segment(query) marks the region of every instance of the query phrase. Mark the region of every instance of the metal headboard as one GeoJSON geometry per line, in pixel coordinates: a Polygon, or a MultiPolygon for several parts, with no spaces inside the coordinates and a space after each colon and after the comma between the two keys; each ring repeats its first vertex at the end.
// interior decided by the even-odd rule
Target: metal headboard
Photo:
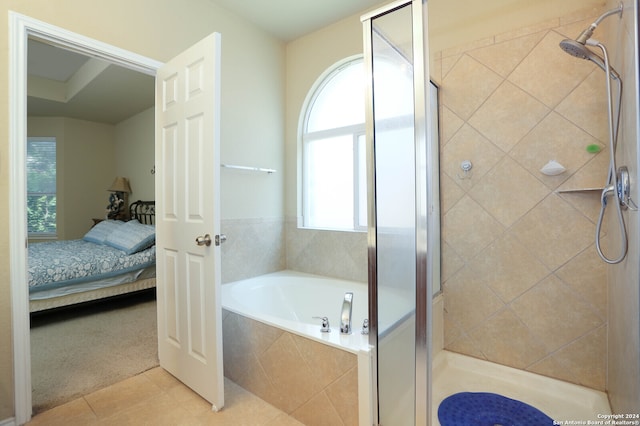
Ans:
{"type": "Polygon", "coordinates": [[[155,224],[155,201],[143,201],[139,200],[130,204],[129,208],[130,218],[132,220],[136,219],[143,224],[155,224]]]}

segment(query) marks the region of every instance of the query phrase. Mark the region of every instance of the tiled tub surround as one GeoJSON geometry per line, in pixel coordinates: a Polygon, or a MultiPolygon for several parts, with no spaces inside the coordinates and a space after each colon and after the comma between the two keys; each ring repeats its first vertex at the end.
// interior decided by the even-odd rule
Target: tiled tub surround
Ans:
{"type": "Polygon", "coordinates": [[[232,219],[222,220],[221,227],[223,232],[227,237],[227,241],[221,246],[222,274],[222,283],[228,283],[285,269],[290,269],[308,273],[362,282],[367,281],[367,232],[351,232],[298,228],[296,218],[251,218],[247,219],[232,219]]]}
{"type": "Polygon", "coordinates": [[[225,376],[257,396],[307,425],[358,425],[358,403],[357,358],[355,354],[336,349],[231,312],[223,310],[223,331],[225,376]]]}
{"type": "Polygon", "coordinates": [[[332,281],[322,277],[316,277],[322,287],[317,287],[320,292],[313,294],[303,281],[289,283],[304,290],[298,292],[293,288],[279,286],[290,278],[301,280],[309,277],[290,270],[223,285],[223,335],[225,376],[262,399],[273,405],[306,425],[359,425],[369,416],[368,399],[359,399],[368,396],[369,383],[367,376],[369,369],[368,337],[360,333],[363,318],[366,314],[366,284],[355,283],[354,294],[353,317],[354,330],[351,335],[340,335],[339,315],[345,288],[337,287],[332,290],[332,281]],[[314,315],[329,316],[332,332],[320,333],[320,321],[312,319],[314,315]],[[305,300],[289,299],[293,292],[305,300]],[[277,305],[283,307],[280,314],[273,309],[277,305]],[[359,386],[367,390],[364,394],[358,391],[359,386]],[[267,286],[268,290],[263,292],[261,286],[267,286]],[[286,296],[280,302],[280,295],[286,296]]]}
{"type": "Polygon", "coordinates": [[[361,282],[367,282],[367,232],[336,231],[304,228],[298,228],[298,221],[302,219],[288,218],[286,222],[286,261],[287,269],[336,278],[361,282]]]}
{"type": "Polygon", "coordinates": [[[602,187],[606,179],[608,161],[605,80],[604,73],[592,64],[566,54],[557,46],[562,39],[575,37],[600,14],[592,10],[582,15],[552,20],[535,26],[438,53],[432,72],[441,90],[441,150],[442,246],[446,349],[601,390],[605,388],[607,305],[606,270],[594,249],[595,224],[599,209],[599,192],[567,193],[558,190],[602,187]],[[540,170],[551,159],[564,165],[568,171],[558,176],[544,176],[540,170]],[[464,159],[473,162],[472,174],[464,177],[459,166],[464,159]],[[604,148],[597,156],[584,149],[591,143],[604,148]]]}
{"type": "Polygon", "coordinates": [[[256,218],[254,219],[229,219],[221,221],[221,230],[227,237],[227,241],[221,246],[222,282],[226,283],[261,275],[285,269],[285,247],[284,220],[280,218],[256,218]]]}

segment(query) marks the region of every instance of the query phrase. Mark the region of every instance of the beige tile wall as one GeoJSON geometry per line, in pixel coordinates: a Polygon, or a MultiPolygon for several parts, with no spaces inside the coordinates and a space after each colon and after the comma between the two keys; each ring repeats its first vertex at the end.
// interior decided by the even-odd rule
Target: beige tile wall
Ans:
{"type": "Polygon", "coordinates": [[[563,193],[559,190],[602,187],[606,179],[608,159],[605,149],[595,156],[584,149],[590,144],[607,145],[605,74],[589,62],[567,55],[557,46],[561,40],[579,34],[595,17],[577,15],[573,17],[555,19],[536,26],[482,40],[470,45],[437,53],[432,72],[441,90],[441,177],[444,310],[445,314],[445,347],[450,350],[602,390],[605,386],[607,306],[605,264],[599,260],[594,247],[595,224],[599,207],[599,192],[563,193]],[[539,170],[552,159],[566,167],[566,172],[556,176],[544,176],[539,170]],[[473,162],[472,173],[465,175],[459,166],[464,159],[473,162]]]}
{"type": "Polygon", "coordinates": [[[225,376],[245,389],[290,415],[306,425],[312,426],[317,425],[354,426],[358,425],[358,400],[357,359],[356,355],[299,336],[228,311],[223,310],[223,336],[225,376]]]}
{"type": "Polygon", "coordinates": [[[367,282],[367,232],[348,232],[298,228],[296,219],[288,219],[286,223],[286,264],[288,269],[331,277],[362,282],[367,282]]]}
{"type": "Polygon", "coordinates": [[[285,269],[362,282],[367,282],[367,232],[348,232],[298,228],[296,219],[270,218],[257,218],[253,219],[243,219],[223,220],[221,224],[221,232],[227,236],[227,241],[221,246],[222,282],[227,283],[285,269]]]}

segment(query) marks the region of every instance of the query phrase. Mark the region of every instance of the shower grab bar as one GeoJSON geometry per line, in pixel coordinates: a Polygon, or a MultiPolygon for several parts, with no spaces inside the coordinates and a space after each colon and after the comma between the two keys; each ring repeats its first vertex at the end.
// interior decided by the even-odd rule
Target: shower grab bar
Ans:
{"type": "Polygon", "coordinates": [[[245,166],[233,165],[225,164],[221,164],[221,167],[225,168],[242,170],[253,171],[261,172],[265,172],[269,174],[275,173],[278,170],[267,168],[262,168],[245,166]]]}

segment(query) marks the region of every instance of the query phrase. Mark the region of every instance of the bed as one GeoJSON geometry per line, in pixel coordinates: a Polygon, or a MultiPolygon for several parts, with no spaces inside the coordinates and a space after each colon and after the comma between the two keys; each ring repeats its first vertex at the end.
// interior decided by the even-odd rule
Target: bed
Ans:
{"type": "Polygon", "coordinates": [[[103,220],[96,224],[80,240],[56,241],[31,244],[28,249],[28,261],[29,301],[31,313],[132,293],[155,287],[155,201],[138,201],[130,204],[128,221],[103,220]]]}

